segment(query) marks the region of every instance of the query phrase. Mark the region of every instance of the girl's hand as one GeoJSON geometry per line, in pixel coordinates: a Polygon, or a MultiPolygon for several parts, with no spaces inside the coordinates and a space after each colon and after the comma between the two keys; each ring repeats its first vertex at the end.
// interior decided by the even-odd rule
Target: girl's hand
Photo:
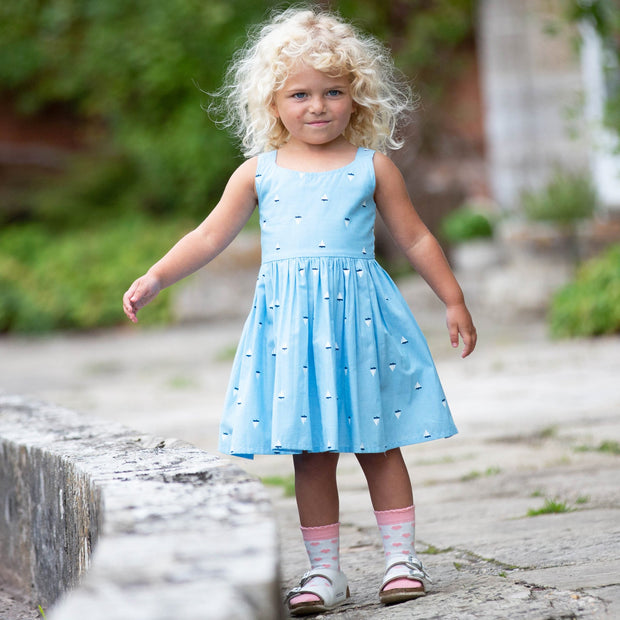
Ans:
{"type": "Polygon", "coordinates": [[[447,325],[449,332],[451,343],[454,348],[459,347],[459,335],[461,336],[465,345],[461,357],[464,358],[474,351],[477,340],[477,333],[471,316],[465,304],[459,304],[447,307],[447,325]]]}
{"type": "Polygon", "coordinates": [[[137,279],[129,288],[123,296],[123,308],[126,315],[132,322],[137,323],[137,312],[155,298],[161,290],[161,286],[158,279],[151,274],[147,274],[137,279]]]}

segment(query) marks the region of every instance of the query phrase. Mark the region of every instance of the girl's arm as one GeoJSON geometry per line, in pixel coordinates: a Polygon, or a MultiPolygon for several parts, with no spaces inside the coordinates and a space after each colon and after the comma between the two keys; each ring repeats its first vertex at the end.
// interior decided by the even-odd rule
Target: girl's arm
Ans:
{"type": "Polygon", "coordinates": [[[447,321],[452,347],[458,347],[459,335],[463,338],[464,346],[462,357],[469,355],[475,348],[477,337],[471,316],[466,306],[463,293],[452,271],[438,242],[421,220],[411,202],[401,173],[389,158],[379,152],[374,155],[374,163],[376,179],[375,200],[377,207],[396,242],[414,268],[425,280],[445,305],[447,310],[447,321]]]}
{"type": "Polygon", "coordinates": [[[186,235],[160,260],[151,267],[146,274],[136,280],[123,296],[123,306],[125,313],[133,322],[137,322],[136,313],[156,297],[159,292],[207,264],[232,242],[248,220],[256,205],[255,178],[257,162],[255,157],[243,163],[231,176],[219,202],[207,218],[195,229],[186,235]]]}

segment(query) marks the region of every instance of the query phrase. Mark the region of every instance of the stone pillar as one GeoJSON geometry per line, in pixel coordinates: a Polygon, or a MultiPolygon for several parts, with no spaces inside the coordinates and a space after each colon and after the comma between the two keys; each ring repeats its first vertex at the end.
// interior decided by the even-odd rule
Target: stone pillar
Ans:
{"type": "Polygon", "coordinates": [[[502,208],[514,211],[518,207],[523,189],[537,189],[546,184],[555,166],[576,170],[588,169],[588,145],[583,119],[573,113],[579,110],[583,87],[579,59],[571,39],[575,32],[562,18],[562,3],[558,0],[481,0],[479,4],[479,49],[482,79],[487,155],[492,192],[502,208]]]}
{"type": "Polygon", "coordinates": [[[590,152],[590,158],[592,174],[602,205],[616,214],[620,214],[620,147],[618,135],[605,126],[604,119],[607,85],[605,79],[604,64],[609,63],[608,71],[615,71],[620,74],[620,67],[613,65],[612,56],[607,60],[605,50],[601,40],[591,23],[584,22],[579,26],[582,41],[581,54],[583,81],[585,86],[584,109],[585,115],[592,138],[592,146],[590,152]]]}

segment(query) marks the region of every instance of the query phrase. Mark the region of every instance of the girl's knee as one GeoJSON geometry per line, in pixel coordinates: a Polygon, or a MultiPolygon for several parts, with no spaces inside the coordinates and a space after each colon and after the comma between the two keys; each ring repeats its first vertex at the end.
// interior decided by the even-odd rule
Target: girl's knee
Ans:
{"type": "Polygon", "coordinates": [[[295,471],[299,472],[307,470],[315,471],[320,470],[324,471],[335,470],[337,466],[339,458],[339,454],[330,452],[312,453],[305,452],[300,454],[295,454],[293,457],[295,471]]]}
{"type": "Polygon", "coordinates": [[[404,463],[404,460],[400,448],[396,448],[380,453],[359,453],[355,455],[362,468],[369,466],[380,466],[385,464],[404,463]]]}

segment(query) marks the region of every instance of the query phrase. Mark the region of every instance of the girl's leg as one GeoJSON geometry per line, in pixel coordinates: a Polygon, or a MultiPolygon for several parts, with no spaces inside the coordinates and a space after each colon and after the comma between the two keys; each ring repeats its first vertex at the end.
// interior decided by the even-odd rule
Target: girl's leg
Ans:
{"type": "Polygon", "coordinates": [[[301,527],[317,527],[337,523],[339,519],[339,501],[336,476],[336,470],[339,457],[338,453],[302,453],[293,456],[295,475],[295,491],[301,527]]]}
{"type": "Polygon", "coordinates": [[[386,566],[386,583],[381,592],[381,599],[385,602],[396,602],[424,595],[424,585],[415,578],[403,576],[403,563],[410,562],[411,556],[415,557],[415,513],[410,478],[400,449],[394,449],[385,453],[356,455],[366,477],[384,549],[386,566]]]}
{"type": "MultiPolygon", "coordinates": [[[[336,471],[339,455],[334,453],[305,453],[294,456],[295,480],[295,489],[302,534],[312,569],[340,571],[339,556],[339,502],[336,475],[336,471]]],[[[311,593],[303,593],[289,598],[289,609],[295,616],[299,613],[309,613],[322,602],[318,595],[311,593]]],[[[305,584],[304,588],[331,586],[330,582],[321,576],[314,576],[305,584]]]]}
{"type": "Polygon", "coordinates": [[[409,475],[400,449],[394,449],[383,453],[356,454],[367,481],[374,510],[379,511],[393,510],[413,506],[413,494],[409,475]]]}

